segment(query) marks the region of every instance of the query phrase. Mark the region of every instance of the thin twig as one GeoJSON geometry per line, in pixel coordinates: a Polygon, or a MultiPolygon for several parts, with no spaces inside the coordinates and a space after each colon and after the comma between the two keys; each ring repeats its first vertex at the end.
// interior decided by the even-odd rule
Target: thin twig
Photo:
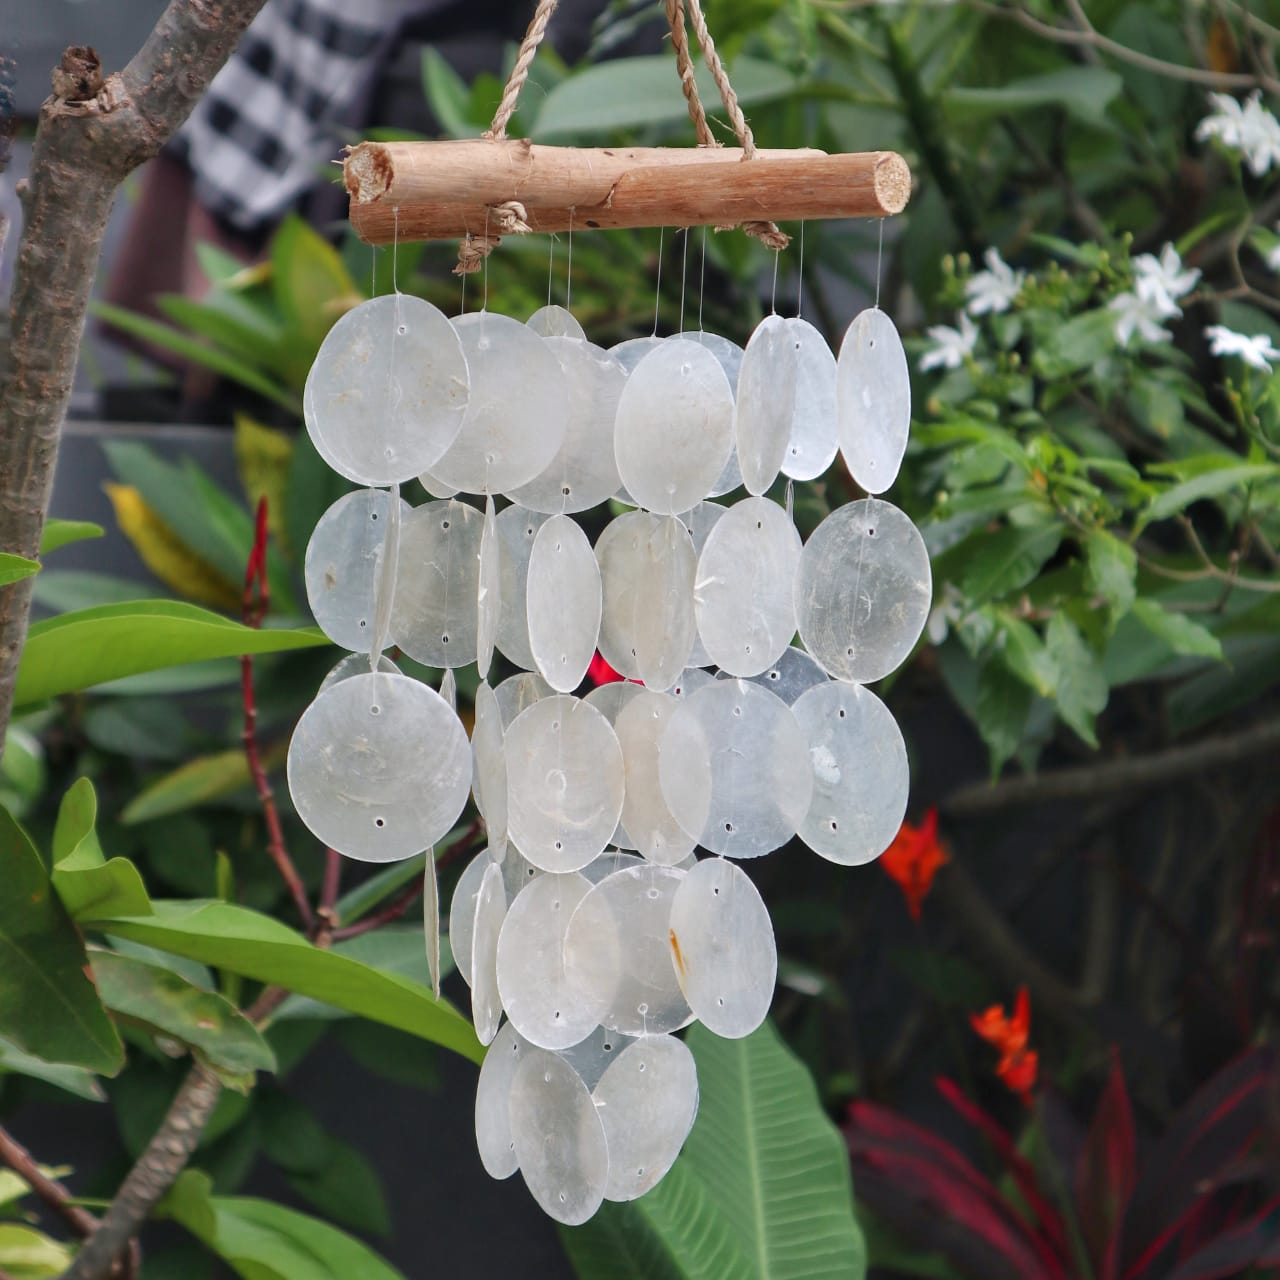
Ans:
{"type": "Polygon", "coordinates": [[[47,1206],[61,1217],[79,1238],[88,1238],[97,1227],[97,1219],[86,1210],[70,1203],[70,1195],[62,1185],[44,1174],[36,1161],[25,1148],[0,1126],[0,1160],[27,1182],[31,1189],[47,1206]]]}
{"type": "Polygon", "coordinates": [[[412,904],[421,896],[424,886],[421,877],[416,877],[413,881],[378,911],[348,926],[335,929],[332,934],[333,941],[342,941],[372,931],[405,915],[412,904]]]}
{"type": "Polygon", "coordinates": [[[340,893],[342,870],[342,856],[333,848],[326,848],[326,861],[320,899],[316,914],[316,932],[317,938],[324,931],[331,933],[338,922],[336,911],[336,904],[340,893]]]}

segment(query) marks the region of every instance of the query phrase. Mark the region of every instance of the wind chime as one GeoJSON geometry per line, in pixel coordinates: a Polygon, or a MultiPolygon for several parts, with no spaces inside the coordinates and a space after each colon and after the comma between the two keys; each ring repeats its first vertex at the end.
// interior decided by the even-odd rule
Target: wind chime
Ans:
{"type": "MultiPolygon", "coordinates": [[[[895,670],[920,637],[931,602],[926,546],[907,515],[874,495],[838,508],[802,543],[788,508],[765,496],[780,476],[813,480],[841,453],[854,479],[871,496],[893,484],[906,446],[911,404],[907,360],[892,321],[876,306],[852,321],[836,360],[819,332],[800,318],[766,317],[743,348],[702,330],[596,347],[567,309],[548,305],[526,322],[482,310],[450,319],[427,302],[398,292],[363,303],[334,325],[305,386],[305,426],[328,465],[362,487],[338,500],[318,523],[305,555],[307,592],[319,626],[349,652],[300,719],[288,752],[288,781],[299,816],[324,844],[363,862],[411,858],[448,833],[471,795],[487,826],[488,846],[462,873],[449,910],[449,940],[487,1053],[476,1096],[476,1138],[484,1167],[498,1179],[520,1170],[538,1204],[564,1224],[585,1222],[604,1200],[632,1200],[655,1186],[676,1158],[696,1116],[698,1085],[693,1057],[675,1033],[697,1018],[722,1037],[745,1037],[766,1017],[776,980],[776,949],[768,909],[737,861],[766,855],[798,837],[821,857],[846,866],[870,862],[891,843],[905,812],[909,770],[900,729],[868,685],[895,670]],[[452,704],[453,669],[476,663],[480,676],[470,740],[452,704]],[[386,649],[447,672],[442,693],[398,671],[386,649]],[[612,500],[625,506],[592,544],[576,517],[612,500]],[[626,680],[576,695],[597,650],[626,680]],[[398,487],[417,477],[435,500],[410,508],[398,487]],[[519,672],[493,687],[487,682],[496,648],[519,672]]],[[[606,227],[739,225],[777,251],[787,244],[775,221],[896,214],[907,204],[911,175],[898,155],[757,151],[695,0],[687,10],[741,148],[717,146],[697,96],[681,0],[666,4],[682,84],[701,145],[696,149],[556,149],[505,139],[505,127],[556,2],[543,0],[523,43],[490,133],[472,142],[361,144],[344,161],[353,225],[366,242],[461,237],[459,272],[475,271],[503,235],[606,227]]],[[[438,911],[434,862],[426,859],[427,940],[438,988],[438,911]]]]}

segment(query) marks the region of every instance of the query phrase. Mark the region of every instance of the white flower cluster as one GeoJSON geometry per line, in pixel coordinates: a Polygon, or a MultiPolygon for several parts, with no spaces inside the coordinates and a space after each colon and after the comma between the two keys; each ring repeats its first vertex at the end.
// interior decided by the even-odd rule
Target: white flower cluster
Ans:
{"type": "Polygon", "coordinates": [[[1226,147],[1242,152],[1245,163],[1256,178],[1268,172],[1273,165],[1280,168],[1280,121],[1261,104],[1261,90],[1256,90],[1243,104],[1229,95],[1217,93],[1208,94],[1215,110],[1200,122],[1195,137],[1201,141],[1216,138],[1226,147]]]}
{"type": "Polygon", "coordinates": [[[1166,243],[1158,258],[1151,254],[1140,255],[1133,260],[1134,288],[1118,295],[1109,303],[1109,309],[1115,313],[1115,337],[1122,347],[1127,347],[1135,332],[1146,342],[1167,342],[1171,335],[1163,326],[1163,321],[1182,314],[1178,301],[1193,290],[1201,275],[1198,269],[1184,269],[1180,256],[1172,243],[1166,243]]]}
{"type": "Polygon", "coordinates": [[[1205,336],[1210,342],[1210,353],[1216,356],[1238,356],[1247,364],[1268,374],[1271,370],[1271,362],[1280,359],[1280,350],[1275,347],[1270,336],[1266,334],[1244,335],[1231,330],[1221,324],[1205,328],[1205,336]]]}
{"type": "Polygon", "coordinates": [[[926,332],[935,345],[923,355],[919,366],[923,373],[937,368],[958,369],[974,349],[979,331],[969,317],[1003,313],[1009,310],[1025,283],[1026,272],[1016,272],[1004,261],[996,248],[990,247],[984,254],[985,270],[975,273],[965,284],[965,309],[959,314],[958,327],[942,325],[929,327],[926,332]]]}

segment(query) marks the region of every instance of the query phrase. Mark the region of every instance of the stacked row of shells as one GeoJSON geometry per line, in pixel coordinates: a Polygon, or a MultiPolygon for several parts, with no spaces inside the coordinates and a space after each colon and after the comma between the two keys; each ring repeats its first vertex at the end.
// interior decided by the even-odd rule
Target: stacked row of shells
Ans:
{"type": "Polygon", "coordinates": [[[768,316],[744,348],[703,331],[596,347],[564,308],[545,307],[526,323],[485,311],[450,319],[424,301],[396,293],[356,307],[331,330],[305,388],[306,428],[331,467],[359,485],[324,514],[306,551],[306,589],[318,624],[348,651],[299,722],[289,750],[288,779],[299,816],[322,842],[350,857],[378,863],[414,856],[448,833],[471,795],[487,826],[488,846],[463,872],[449,911],[452,955],[470,989],[476,1033],[490,1048],[478,1084],[475,1130],[483,1165],[499,1179],[520,1170],[537,1202],[559,1222],[583,1223],[604,1200],[631,1200],[654,1186],[676,1158],[697,1113],[698,1083],[692,1055],[675,1033],[696,1019],[726,1038],[748,1035],[767,1015],[777,974],[773,927],[761,897],[739,865],[799,839],[825,859],[849,866],[871,861],[892,841],[905,811],[908,777],[905,744],[890,712],[866,686],[897,668],[920,637],[930,604],[930,568],[921,535],[898,508],[873,496],[838,508],[802,543],[778,478],[814,479],[841,453],[855,481],[874,496],[893,483],[905,449],[910,411],[908,365],[892,322],[876,308],[856,317],[836,358],[805,320],[768,316]],[[384,653],[391,648],[430,668],[479,667],[470,740],[448,696],[401,672],[384,653]],[[597,650],[625,680],[578,693],[597,650]],[[434,500],[411,508],[398,486],[417,477],[434,500]],[[494,651],[517,670],[499,682],[494,651]]]}

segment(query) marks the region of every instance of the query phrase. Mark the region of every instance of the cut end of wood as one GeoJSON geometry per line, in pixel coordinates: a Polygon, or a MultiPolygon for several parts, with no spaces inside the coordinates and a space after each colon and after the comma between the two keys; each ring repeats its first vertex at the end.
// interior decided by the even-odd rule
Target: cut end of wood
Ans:
{"type": "Polygon", "coordinates": [[[368,203],[378,200],[389,190],[396,174],[388,147],[380,143],[363,142],[350,150],[343,163],[346,190],[354,203],[368,203]]]}
{"type": "Polygon", "coordinates": [[[884,152],[879,159],[874,170],[874,188],[878,202],[887,215],[895,215],[903,211],[910,199],[912,184],[910,168],[901,155],[891,152],[884,152]]]}

